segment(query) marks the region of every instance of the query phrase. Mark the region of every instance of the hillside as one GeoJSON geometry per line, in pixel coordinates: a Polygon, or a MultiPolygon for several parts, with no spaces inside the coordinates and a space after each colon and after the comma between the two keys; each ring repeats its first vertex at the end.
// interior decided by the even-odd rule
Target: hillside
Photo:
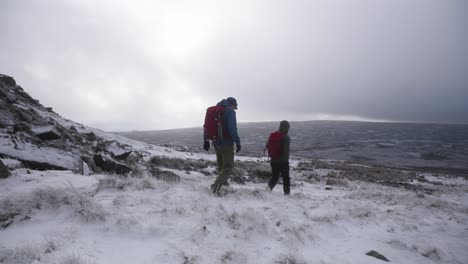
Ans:
{"type": "Polygon", "coordinates": [[[230,184],[219,197],[209,194],[209,187],[217,175],[213,153],[199,153],[148,144],[88,127],[63,118],[27,95],[12,79],[3,75],[0,79],[0,156],[8,171],[0,181],[0,264],[25,263],[104,263],[318,263],[323,264],[346,263],[383,263],[376,251],[392,263],[468,263],[468,181],[461,177],[358,165],[336,161],[296,158],[291,163],[291,196],[283,196],[280,183],[272,192],[264,191],[269,174],[269,166],[265,158],[243,156],[236,157],[235,170],[230,184]]]}

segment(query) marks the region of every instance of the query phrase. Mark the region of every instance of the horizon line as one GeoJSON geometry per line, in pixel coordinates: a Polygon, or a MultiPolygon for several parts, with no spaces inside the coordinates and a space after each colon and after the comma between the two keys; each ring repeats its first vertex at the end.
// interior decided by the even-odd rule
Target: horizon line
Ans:
{"type": "MultiPolygon", "coordinates": [[[[286,120],[289,122],[322,122],[345,122],[368,123],[381,123],[404,124],[418,124],[439,125],[468,125],[468,122],[447,122],[425,121],[415,121],[393,120],[381,120],[377,119],[361,120],[334,119],[333,119],[308,119],[304,120],[286,120]]],[[[115,131],[108,131],[114,133],[137,132],[165,131],[174,130],[187,129],[200,128],[204,125],[198,126],[181,127],[169,128],[156,129],[140,130],[115,131]]],[[[238,124],[261,123],[274,123],[282,121],[280,120],[273,120],[275,121],[269,120],[270,121],[261,120],[257,121],[243,120],[238,122],[238,124]]]]}

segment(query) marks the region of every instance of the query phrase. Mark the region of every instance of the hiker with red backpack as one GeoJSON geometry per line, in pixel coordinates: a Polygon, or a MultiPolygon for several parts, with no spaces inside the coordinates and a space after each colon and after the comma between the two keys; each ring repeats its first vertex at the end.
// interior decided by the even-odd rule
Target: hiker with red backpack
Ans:
{"type": "Polygon", "coordinates": [[[267,142],[265,150],[268,150],[268,154],[270,158],[270,162],[272,170],[272,176],[267,186],[267,190],[272,191],[278,181],[280,175],[282,176],[283,182],[283,187],[284,195],[289,195],[290,193],[289,161],[290,145],[290,138],[288,134],[290,126],[289,122],[285,120],[281,121],[279,126],[279,130],[271,133],[269,138],[267,142]]]}
{"type": "Polygon", "coordinates": [[[215,181],[211,186],[211,190],[214,194],[218,194],[223,185],[228,185],[228,178],[232,173],[234,162],[234,143],[236,146],[236,152],[240,152],[241,148],[240,139],[238,135],[237,128],[236,114],[235,111],[237,108],[237,99],[230,97],[221,101],[215,106],[209,107],[206,113],[204,127],[204,148],[207,152],[210,147],[210,140],[214,146],[219,172],[219,174],[215,181]]]}

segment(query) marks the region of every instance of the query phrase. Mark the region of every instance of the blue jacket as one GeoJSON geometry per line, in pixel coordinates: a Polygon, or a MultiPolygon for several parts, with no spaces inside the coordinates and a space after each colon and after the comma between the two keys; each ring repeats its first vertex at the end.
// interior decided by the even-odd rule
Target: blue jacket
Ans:
{"type": "Polygon", "coordinates": [[[227,133],[231,136],[228,138],[223,138],[223,141],[219,144],[224,145],[234,145],[232,144],[240,145],[240,139],[238,135],[237,128],[236,114],[235,110],[229,105],[229,103],[224,99],[217,104],[219,106],[224,106],[225,108],[224,112],[223,113],[223,130],[228,132],[227,133]]]}

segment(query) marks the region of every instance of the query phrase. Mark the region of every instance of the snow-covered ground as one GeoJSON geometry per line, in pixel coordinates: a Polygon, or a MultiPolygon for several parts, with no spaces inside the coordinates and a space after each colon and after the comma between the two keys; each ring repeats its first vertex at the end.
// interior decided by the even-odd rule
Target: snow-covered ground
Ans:
{"type": "MultiPolygon", "coordinates": [[[[357,263],[382,263],[382,260],[367,255],[371,250],[380,253],[393,263],[437,263],[468,264],[468,181],[464,178],[460,178],[360,166],[360,171],[356,164],[339,164],[331,160],[311,161],[295,157],[291,162],[292,183],[290,196],[283,196],[281,183],[271,192],[265,191],[266,183],[260,183],[265,173],[257,169],[268,168],[265,159],[244,156],[236,158],[238,171],[247,175],[236,176],[253,180],[242,184],[232,182],[221,197],[210,195],[209,188],[215,177],[213,163],[197,162],[211,167],[200,169],[187,165],[190,160],[215,160],[214,153],[197,153],[144,143],[94,129],[60,117],[15,89],[9,89],[21,97],[13,106],[39,115],[40,126],[32,127],[32,132],[41,134],[58,127],[84,134],[93,134],[100,138],[113,142],[107,146],[107,151],[115,155],[126,154],[128,147],[149,161],[155,156],[173,159],[172,163],[183,163],[177,169],[164,167],[164,159],[160,158],[163,164],[153,164],[169,177],[152,178],[145,170],[140,175],[126,176],[97,174],[89,176],[76,174],[71,171],[37,171],[25,169],[24,164],[15,159],[46,163],[61,168],[75,168],[77,163],[83,162],[80,152],[66,151],[53,144],[43,146],[25,138],[21,131],[12,135],[8,127],[0,129],[0,148],[4,156],[3,163],[13,172],[7,179],[0,179],[0,264],[47,264],[184,263],[310,263],[314,264],[357,263]],[[385,184],[370,183],[351,179],[379,180],[385,184]],[[319,168],[313,164],[327,165],[319,168]],[[361,178],[355,176],[368,173],[361,178]],[[392,182],[388,178],[399,178],[392,182]]],[[[455,160],[464,160],[466,141],[457,141],[457,145],[446,145],[450,151],[459,151],[455,160]]],[[[340,160],[341,149],[337,149],[328,159],[340,160]]],[[[379,141],[377,147],[390,150],[395,145],[388,145],[379,141]]],[[[433,152],[426,154],[433,159],[446,157],[433,152]]],[[[376,153],[358,146],[359,150],[371,156],[376,153]]],[[[8,124],[15,125],[15,115],[10,113],[8,124]]],[[[293,144],[315,141],[305,138],[293,144]]],[[[198,143],[200,137],[198,133],[191,133],[198,143]]],[[[266,133],[251,133],[261,139],[266,133]]],[[[322,136],[310,135],[315,140],[323,140],[322,136]]],[[[368,139],[367,132],[356,137],[368,139]]],[[[83,167],[82,173],[87,174],[92,171],[83,167]]],[[[354,148],[346,153],[356,154],[354,148]]],[[[251,141],[264,143],[264,139],[251,141]]],[[[464,126],[459,132],[464,136],[464,126]]]]}
{"type": "MultiPolygon", "coordinates": [[[[435,191],[429,194],[364,182],[349,181],[343,186],[335,185],[329,190],[320,182],[305,182],[300,180],[300,172],[292,170],[292,195],[284,197],[280,183],[272,192],[265,191],[265,184],[248,183],[243,185],[232,183],[223,197],[209,195],[209,187],[215,176],[206,176],[198,172],[174,171],[182,179],[178,182],[165,182],[146,176],[127,178],[111,175],[81,176],[68,171],[29,171],[21,168],[13,171],[13,175],[0,181],[0,215],[14,215],[13,221],[6,221],[0,231],[0,263],[110,263],[370,263],[383,263],[383,261],[365,254],[373,249],[394,263],[468,263],[468,185],[465,179],[428,176],[429,183],[435,191]]],[[[176,153],[178,157],[186,157],[176,153]]]]}

